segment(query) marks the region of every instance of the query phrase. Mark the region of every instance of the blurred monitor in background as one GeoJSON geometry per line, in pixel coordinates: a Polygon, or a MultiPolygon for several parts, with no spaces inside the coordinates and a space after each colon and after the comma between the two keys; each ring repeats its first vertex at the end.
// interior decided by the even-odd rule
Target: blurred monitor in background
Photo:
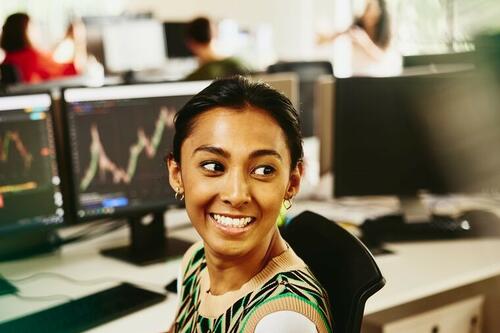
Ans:
{"type": "Polygon", "coordinates": [[[475,193],[496,191],[500,189],[500,105],[496,86],[474,70],[455,72],[382,78],[356,77],[336,80],[335,151],[335,196],[396,195],[403,199],[415,197],[424,191],[435,194],[458,193],[475,193]]]}
{"type": "Polygon", "coordinates": [[[130,71],[135,71],[159,68],[163,67],[166,62],[166,58],[163,27],[161,23],[153,19],[143,18],[127,18],[103,27],[102,34],[105,63],[106,68],[111,72],[120,73],[130,71]]]}
{"type": "Polygon", "coordinates": [[[447,53],[431,54],[407,55],[403,57],[403,65],[405,69],[413,67],[430,66],[453,65],[451,64],[460,65],[468,64],[473,65],[475,62],[475,51],[466,51],[464,52],[457,52],[447,53]]]}
{"type": "Polygon", "coordinates": [[[186,44],[186,29],[189,23],[185,22],[164,22],[163,25],[165,41],[166,52],[169,59],[185,58],[189,58],[194,57],[193,53],[186,44]]]}
{"type": "Polygon", "coordinates": [[[287,72],[283,73],[256,73],[251,75],[250,78],[254,81],[258,81],[263,82],[269,85],[274,89],[285,95],[292,103],[295,108],[299,109],[299,78],[297,74],[292,72],[287,72]]]}
{"type": "Polygon", "coordinates": [[[350,196],[397,196],[401,204],[399,212],[366,220],[363,225],[363,235],[376,245],[381,240],[390,240],[450,238],[481,233],[481,226],[468,221],[462,223],[453,216],[441,215],[430,206],[422,204],[429,194],[485,194],[498,193],[500,189],[500,118],[499,87],[476,70],[379,78],[361,77],[344,78],[336,80],[335,103],[334,193],[335,197],[350,196]]]}

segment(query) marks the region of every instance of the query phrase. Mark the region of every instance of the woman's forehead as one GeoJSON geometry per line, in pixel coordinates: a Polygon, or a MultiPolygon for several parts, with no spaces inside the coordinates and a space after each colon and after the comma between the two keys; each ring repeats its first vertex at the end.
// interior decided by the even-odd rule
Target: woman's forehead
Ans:
{"type": "Polygon", "coordinates": [[[288,155],[288,150],[285,134],[275,119],[265,111],[254,107],[249,106],[242,109],[234,109],[221,107],[215,108],[205,112],[198,116],[193,125],[192,129],[185,142],[192,150],[201,145],[212,145],[222,147],[229,150],[271,149],[279,151],[283,154],[288,155]]]}

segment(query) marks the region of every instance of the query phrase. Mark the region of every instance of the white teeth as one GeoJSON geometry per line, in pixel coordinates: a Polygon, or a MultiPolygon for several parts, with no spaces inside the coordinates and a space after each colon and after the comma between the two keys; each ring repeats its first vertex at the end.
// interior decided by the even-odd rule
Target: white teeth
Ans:
{"type": "Polygon", "coordinates": [[[233,227],[242,228],[249,224],[252,220],[252,218],[250,217],[238,218],[232,218],[225,216],[224,216],[217,214],[212,214],[213,218],[217,221],[217,223],[227,226],[233,227]]]}

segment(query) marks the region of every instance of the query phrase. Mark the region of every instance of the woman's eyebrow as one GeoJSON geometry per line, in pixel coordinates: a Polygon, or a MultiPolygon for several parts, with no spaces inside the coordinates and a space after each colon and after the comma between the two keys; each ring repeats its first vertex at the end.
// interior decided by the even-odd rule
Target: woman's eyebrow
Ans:
{"type": "Polygon", "coordinates": [[[282,160],[282,156],[276,151],[271,149],[261,149],[259,150],[254,151],[250,154],[250,158],[254,158],[264,156],[268,156],[270,155],[275,157],[279,159],[280,160],[282,160]]]}
{"type": "Polygon", "coordinates": [[[207,152],[215,154],[223,157],[228,158],[230,157],[230,154],[222,148],[208,145],[204,145],[197,147],[193,152],[192,156],[196,154],[198,152],[207,152]]]}
{"type": "MultiPolygon", "coordinates": [[[[207,152],[215,154],[221,156],[225,158],[229,158],[231,154],[222,148],[214,146],[207,145],[203,145],[198,147],[194,150],[192,155],[194,155],[198,152],[207,152]]],[[[280,160],[282,160],[282,156],[275,150],[271,149],[260,149],[252,152],[249,157],[251,158],[255,158],[265,156],[273,156],[279,159],[280,160]]]]}

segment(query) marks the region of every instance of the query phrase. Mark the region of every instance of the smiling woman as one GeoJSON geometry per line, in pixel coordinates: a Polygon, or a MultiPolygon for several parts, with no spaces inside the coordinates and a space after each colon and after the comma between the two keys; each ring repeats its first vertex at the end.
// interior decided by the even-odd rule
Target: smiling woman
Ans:
{"type": "Polygon", "coordinates": [[[188,216],[203,240],[187,251],[183,259],[179,306],[171,332],[285,332],[290,333],[331,332],[331,323],[326,293],[304,263],[281,237],[275,221],[285,200],[288,204],[298,192],[303,171],[300,126],[297,112],[287,98],[264,84],[250,82],[241,77],[215,81],[189,101],[178,113],[175,120],[174,152],[168,158],[170,184],[179,196],[184,195],[188,216]]]}

